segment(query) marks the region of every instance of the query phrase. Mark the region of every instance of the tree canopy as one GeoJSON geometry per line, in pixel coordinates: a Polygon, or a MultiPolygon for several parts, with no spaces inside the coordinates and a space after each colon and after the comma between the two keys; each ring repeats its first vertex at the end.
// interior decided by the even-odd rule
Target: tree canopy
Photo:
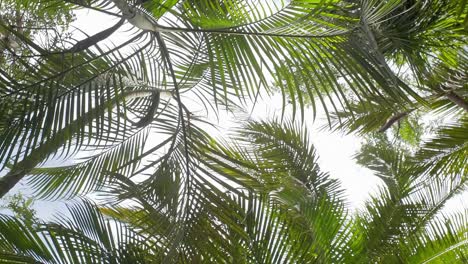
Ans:
{"type": "Polygon", "coordinates": [[[444,205],[458,194],[466,192],[468,169],[468,58],[466,52],[468,24],[466,1],[434,0],[277,0],[128,0],[0,0],[0,193],[4,198],[21,180],[33,189],[35,199],[80,199],[68,208],[71,216],[49,221],[27,220],[0,214],[0,260],[9,263],[395,263],[464,263],[468,261],[467,211],[445,212],[444,205]],[[316,117],[321,112],[327,120],[326,130],[357,134],[365,140],[355,160],[375,173],[384,183],[362,209],[350,210],[340,182],[321,170],[304,120],[316,117]],[[198,111],[241,113],[243,108],[275,93],[281,93],[283,115],[262,120],[239,120],[238,126],[223,138],[213,137],[206,128],[212,122],[198,111]],[[73,21],[83,9],[104,15],[111,26],[95,25],[98,30],[74,27],[73,21]],[[429,125],[422,120],[429,115],[450,120],[429,125]],[[98,192],[104,199],[98,202],[84,197],[98,192]]]}

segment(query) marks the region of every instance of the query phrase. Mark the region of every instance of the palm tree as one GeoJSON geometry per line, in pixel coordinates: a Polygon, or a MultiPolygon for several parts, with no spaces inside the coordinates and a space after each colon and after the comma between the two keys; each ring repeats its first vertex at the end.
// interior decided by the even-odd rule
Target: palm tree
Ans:
{"type": "Polygon", "coordinates": [[[135,184],[120,181],[114,193],[118,200],[131,199],[134,203],[129,207],[98,207],[92,203],[83,201],[70,208],[71,219],[61,219],[48,223],[41,223],[29,228],[19,220],[4,216],[0,217],[0,235],[2,239],[0,259],[17,263],[36,261],[43,263],[93,262],[106,263],[200,263],[386,263],[463,263],[467,260],[466,213],[444,216],[439,214],[444,203],[467,186],[465,180],[443,181],[428,176],[422,168],[394,149],[373,148],[357,159],[375,171],[386,183],[380,192],[368,201],[365,208],[354,215],[347,209],[339,183],[320,171],[314,149],[309,142],[308,133],[291,123],[284,125],[274,122],[249,122],[238,134],[238,139],[229,146],[210,140],[210,144],[200,146],[200,162],[206,174],[218,174],[218,178],[230,182],[231,190],[206,181],[209,186],[194,186],[190,201],[190,213],[181,220],[174,211],[180,209],[184,196],[175,190],[181,187],[176,180],[180,170],[167,168],[156,176],[157,188],[150,189],[146,182],[135,184]]]}

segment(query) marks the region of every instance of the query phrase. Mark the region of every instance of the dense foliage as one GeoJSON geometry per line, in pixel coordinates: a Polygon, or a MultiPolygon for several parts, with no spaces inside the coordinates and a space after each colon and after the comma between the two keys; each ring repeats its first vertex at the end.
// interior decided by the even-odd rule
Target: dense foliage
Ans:
{"type": "MultiPolygon", "coordinates": [[[[468,259],[468,216],[466,211],[448,212],[443,210],[447,201],[466,190],[468,170],[468,57],[466,53],[468,22],[466,1],[436,0],[257,0],[50,0],[46,1],[0,0],[0,171],[0,197],[5,197],[21,180],[34,190],[36,199],[82,198],[69,207],[71,217],[60,217],[53,221],[42,221],[31,215],[26,218],[0,215],[0,261],[8,263],[400,263],[466,263],[468,259]],[[309,133],[301,124],[309,111],[323,112],[328,121],[327,129],[362,135],[366,142],[356,157],[358,163],[374,171],[385,185],[356,213],[349,209],[339,182],[320,170],[309,133]],[[284,115],[290,112],[292,121],[267,117],[268,121],[241,120],[229,137],[219,139],[207,133],[211,121],[199,113],[242,112],[243,106],[276,92],[282,93],[284,115]],[[72,20],[85,9],[105,15],[111,25],[89,34],[85,28],[73,30],[72,20]],[[427,125],[420,119],[425,116],[444,117],[451,122],[427,125]],[[87,200],[84,195],[97,192],[104,198],[99,202],[87,200]],[[432,130],[430,138],[423,138],[427,126],[432,130]]],[[[24,215],[33,213],[17,200],[16,205],[24,215]]]]}

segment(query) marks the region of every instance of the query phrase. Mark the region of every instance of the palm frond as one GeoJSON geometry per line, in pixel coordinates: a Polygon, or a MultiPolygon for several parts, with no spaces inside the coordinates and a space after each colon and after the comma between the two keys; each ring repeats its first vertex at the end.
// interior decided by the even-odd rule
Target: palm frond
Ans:
{"type": "Polygon", "coordinates": [[[468,257],[466,247],[468,241],[468,237],[466,211],[461,213],[441,217],[432,221],[425,230],[415,236],[409,237],[405,246],[408,250],[404,259],[409,262],[428,263],[442,263],[446,262],[459,263],[463,263],[467,261],[468,257]]]}
{"type": "Polygon", "coordinates": [[[427,172],[425,164],[421,164],[409,154],[384,142],[385,144],[365,147],[358,157],[360,163],[375,171],[385,184],[383,188],[367,202],[365,207],[356,218],[353,226],[354,230],[354,236],[352,240],[357,239],[351,245],[355,252],[360,252],[356,255],[356,261],[362,261],[371,262],[375,261],[386,262],[406,261],[406,258],[410,258],[415,249],[407,247],[405,240],[409,237],[425,236],[429,239],[428,229],[433,228],[431,223],[438,217],[447,201],[466,190],[467,186],[465,177],[435,177],[427,172]]]}
{"type": "Polygon", "coordinates": [[[467,161],[468,153],[468,139],[467,135],[468,127],[468,120],[466,117],[462,117],[458,122],[460,123],[451,124],[441,128],[437,133],[435,137],[426,141],[419,152],[417,153],[417,157],[427,164],[427,171],[432,174],[439,177],[458,177],[465,178],[468,173],[467,161]]]}

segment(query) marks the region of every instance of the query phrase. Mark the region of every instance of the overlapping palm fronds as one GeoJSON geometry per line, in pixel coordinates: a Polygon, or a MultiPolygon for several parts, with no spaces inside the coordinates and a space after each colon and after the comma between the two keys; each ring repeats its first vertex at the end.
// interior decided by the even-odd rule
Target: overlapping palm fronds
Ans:
{"type": "Polygon", "coordinates": [[[81,263],[90,259],[104,263],[115,261],[119,263],[178,263],[209,262],[228,263],[236,261],[271,263],[299,263],[308,262],[325,263],[348,262],[353,263],[366,262],[391,263],[397,261],[413,263],[448,260],[455,264],[466,260],[466,213],[439,216],[444,204],[455,195],[466,188],[466,179],[445,181],[426,176],[423,169],[402,154],[377,148],[359,160],[377,172],[387,185],[370,200],[357,216],[348,215],[340,188],[335,180],[319,170],[313,148],[309,143],[307,133],[292,124],[284,125],[274,122],[251,122],[238,133],[239,142],[230,145],[220,144],[209,138],[197,147],[193,145],[192,150],[197,152],[198,161],[192,159],[193,173],[190,188],[183,181],[183,165],[169,157],[146,180],[134,183],[124,176],[114,175],[116,188],[111,190],[117,201],[130,201],[119,206],[101,207],[100,212],[89,202],[71,208],[72,219],[45,224],[37,224],[27,227],[19,222],[4,216],[1,223],[6,226],[0,233],[5,242],[1,246],[1,259],[24,263],[33,259],[46,263],[61,263],[71,259],[81,263]],[[17,236],[15,232],[21,229],[24,236],[17,236]],[[380,152],[392,154],[382,156],[380,152]],[[269,163],[276,166],[265,166],[269,163]]]}
{"type": "MultiPolygon", "coordinates": [[[[438,178],[430,174],[424,164],[432,163],[422,163],[410,153],[403,151],[396,146],[391,144],[367,145],[357,157],[359,163],[375,171],[377,176],[381,178],[386,185],[366,204],[365,209],[360,212],[356,220],[354,237],[358,242],[353,242],[352,246],[361,254],[356,254],[355,262],[366,262],[389,263],[400,261],[410,263],[424,263],[432,261],[450,261],[456,263],[463,263],[467,258],[464,246],[467,242],[466,222],[451,222],[447,216],[440,216],[447,201],[461,193],[465,192],[468,187],[466,177],[449,177],[448,172],[441,172],[438,178]],[[423,248],[422,243],[433,244],[433,248],[423,248]],[[452,246],[444,246],[448,244],[452,246]]],[[[459,221],[467,212],[463,211],[453,217],[453,221],[459,221]]]]}
{"type": "MultiPolygon", "coordinates": [[[[284,92],[289,91],[294,108],[304,109],[303,93],[297,90],[298,80],[289,74],[296,69],[308,69],[300,74],[309,96],[318,98],[328,114],[330,105],[336,110],[343,107],[352,111],[351,103],[341,83],[347,83],[355,97],[362,101],[369,97],[384,96],[395,102],[405,102],[411,105],[413,100],[424,101],[418,92],[403,82],[392,72],[385,58],[386,51],[381,48],[382,36],[378,34],[391,19],[399,19],[420,7],[419,3],[392,1],[385,2],[365,1],[359,3],[328,1],[293,1],[277,2],[263,1],[255,5],[245,1],[220,1],[214,4],[210,1],[171,1],[144,3],[119,0],[101,1],[53,1],[47,5],[38,3],[36,8],[46,8],[53,12],[65,4],[69,8],[88,8],[105,14],[112,18],[116,16],[124,19],[113,26],[80,41],[72,41],[71,47],[63,49],[39,45],[10,25],[2,23],[2,30],[16,37],[20,45],[30,51],[26,57],[13,53],[24,66],[35,65],[28,77],[20,80],[4,72],[2,91],[2,114],[15,125],[2,134],[2,164],[23,162],[20,167],[29,169],[19,172],[11,169],[12,180],[2,184],[5,193],[16,182],[60,148],[66,153],[85,144],[88,136],[113,141],[117,133],[106,126],[114,124],[117,128],[128,119],[122,116],[121,111],[144,111],[140,106],[146,104],[146,111],[140,121],[127,123],[121,131],[126,131],[150,124],[159,104],[159,92],[170,91],[178,105],[180,126],[185,130],[186,108],[181,100],[181,95],[196,96],[207,106],[232,105],[234,98],[257,97],[262,87],[267,89],[272,79],[284,92]],[[133,35],[119,46],[107,48],[99,46],[112,34],[122,34],[118,29],[124,20],[124,26],[133,26],[133,35]],[[134,100],[134,104],[127,106],[126,93],[131,89],[151,93],[147,97],[134,100]],[[313,92],[315,87],[330,87],[326,96],[321,91],[313,92]],[[127,79],[133,80],[134,84],[122,83],[127,79]]],[[[436,22],[421,26],[423,33],[442,19],[435,16],[436,22]]],[[[394,103],[382,101],[392,109],[394,103]]],[[[438,7],[444,1],[437,1],[438,7]]],[[[426,13],[428,8],[423,4],[426,13]]]]}
{"type": "Polygon", "coordinates": [[[468,138],[467,134],[468,130],[468,120],[466,116],[459,121],[459,124],[450,124],[441,128],[433,138],[423,143],[423,144],[417,155],[427,167],[427,171],[431,174],[443,178],[447,177],[454,178],[459,178],[466,179],[468,172],[468,138]]]}
{"type": "Polygon", "coordinates": [[[360,1],[310,0],[272,1],[217,0],[183,1],[70,0],[34,1],[23,0],[15,2],[27,10],[56,13],[64,9],[88,9],[102,13],[112,20],[112,26],[82,39],[69,38],[61,43],[35,41],[48,30],[24,31],[10,19],[0,18],[0,33],[9,37],[0,49],[16,67],[0,71],[0,167],[5,174],[0,179],[0,198],[27,176],[39,196],[47,198],[67,198],[99,190],[114,202],[99,211],[93,204],[86,202],[71,209],[72,219],[50,224],[27,225],[6,216],[0,217],[0,260],[21,263],[35,262],[58,263],[99,261],[104,263],[233,262],[291,263],[396,262],[447,260],[463,262],[466,258],[466,233],[465,214],[443,219],[438,214],[446,201],[466,188],[466,121],[440,130],[438,137],[426,143],[416,156],[423,166],[403,153],[389,149],[370,148],[360,156],[360,162],[377,172],[386,185],[356,218],[349,217],[338,183],[320,170],[306,131],[291,123],[285,126],[275,122],[251,122],[239,130],[232,143],[219,143],[200,128],[201,119],[194,115],[187,99],[194,100],[207,109],[231,108],[256,98],[274,83],[282,91],[284,107],[288,95],[295,115],[299,110],[304,118],[305,101],[310,102],[314,111],[322,107],[330,122],[336,118],[336,127],[364,133],[378,129],[383,132],[402,118],[424,107],[443,111],[466,108],[465,38],[466,4],[445,0],[360,1]],[[414,83],[407,82],[394,69],[403,66],[412,70],[414,83]],[[116,35],[125,36],[121,43],[111,44],[109,38],[116,35]],[[77,156],[91,152],[92,156],[79,160],[77,156]],[[52,167],[51,163],[64,161],[65,165],[52,167]]]}
{"type": "Polygon", "coordinates": [[[144,245],[145,238],[140,236],[123,224],[105,219],[96,206],[89,202],[83,201],[83,203],[69,207],[70,219],[59,217],[54,221],[46,223],[37,223],[33,226],[28,226],[14,218],[2,215],[0,219],[0,237],[2,238],[0,254],[0,261],[7,263],[85,263],[89,262],[106,263],[148,263],[152,254],[150,249],[144,245]]]}
{"type": "MultiPolygon", "coordinates": [[[[336,181],[319,171],[313,149],[310,145],[305,132],[297,134],[294,126],[281,127],[278,123],[250,123],[241,136],[248,136],[233,149],[227,146],[220,145],[213,140],[195,143],[191,149],[200,160],[191,160],[193,171],[190,180],[183,176],[184,166],[175,157],[184,153],[177,149],[169,157],[162,159],[161,164],[147,180],[135,183],[120,175],[114,175],[116,188],[112,189],[118,201],[131,200],[136,204],[131,207],[102,208],[102,212],[123,224],[114,237],[111,226],[105,229],[104,221],[89,203],[72,209],[72,222],[55,225],[47,225],[37,230],[28,230],[29,233],[46,232],[44,236],[51,236],[48,232],[65,231],[59,233],[58,243],[51,243],[38,253],[17,248],[23,238],[13,241],[2,250],[8,252],[1,256],[6,259],[18,254],[49,263],[60,263],[60,258],[41,259],[39,253],[63,252],[65,260],[71,258],[80,261],[90,257],[105,262],[107,257],[116,257],[120,263],[127,260],[117,252],[124,252],[126,247],[141,249],[147,262],[191,262],[198,261],[231,262],[240,258],[250,262],[255,259],[260,262],[307,261],[326,261],[340,258],[340,246],[346,238],[345,234],[340,236],[346,217],[341,194],[336,181]],[[246,177],[258,180],[257,186],[249,185],[244,181],[246,177]],[[277,161],[278,166],[267,168],[267,162],[277,161]],[[71,245],[60,240],[68,237],[73,241],[71,245]],[[125,236],[121,237],[128,223],[133,231],[125,231],[125,236]],[[95,244],[104,239],[109,246],[95,244]],[[76,233],[66,233],[71,228],[76,228],[76,233]],[[254,145],[242,145],[248,141],[254,145]],[[101,255],[103,251],[107,252],[106,256],[101,255]]],[[[5,224],[11,225],[8,230],[15,230],[11,226],[21,224],[5,218],[5,224]]],[[[1,234],[6,237],[12,233],[1,234]]]]}

